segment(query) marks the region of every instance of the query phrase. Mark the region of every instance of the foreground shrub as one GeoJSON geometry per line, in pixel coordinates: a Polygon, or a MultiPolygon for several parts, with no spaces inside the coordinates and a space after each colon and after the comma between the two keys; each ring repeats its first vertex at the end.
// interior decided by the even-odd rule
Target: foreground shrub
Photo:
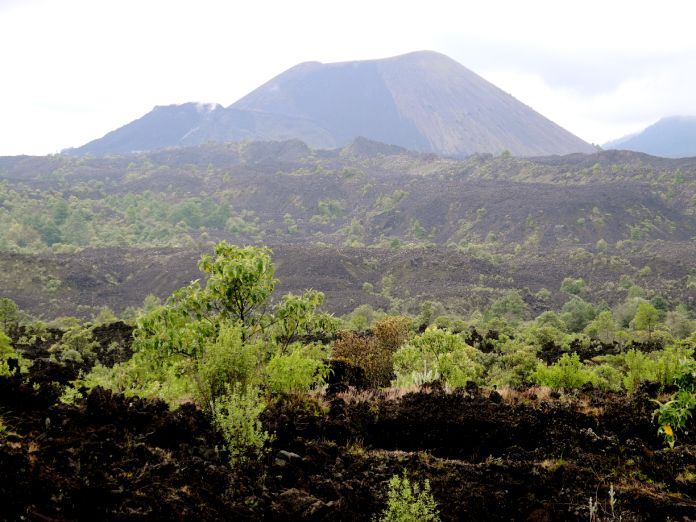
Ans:
{"type": "Polygon", "coordinates": [[[594,384],[601,389],[607,391],[620,392],[623,388],[623,382],[624,376],[620,371],[608,364],[600,364],[592,369],[595,379],[594,384]]]}
{"type": "Polygon", "coordinates": [[[381,522],[435,522],[440,521],[437,505],[432,495],[429,481],[426,479],[422,488],[417,482],[411,482],[404,473],[403,477],[395,475],[389,480],[389,489],[387,495],[387,507],[379,516],[372,519],[381,522]]]}
{"type": "Polygon", "coordinates": [[[196,380],[200,398],[205,404],[209,404],[215,398],[225,393],[225,388],[228,383],[235,382],[245,387],[257,384],[259,380],[263,356],[263,350],[261,343],[247,342],[242,341],[243,333],[239,326],[222,323],[220,327],[218,336],[206,344],[197,366],[198,368],[196,380]]]}
{"type": "Polygon", "coordinates": [[[274,393],[295,394],[307,392],[311,389],[324,383],[327,376],[328,368],[324,361],[326,355],[322,349],[316,345],[303,346],[299,344],[290,345],[287,353],[279,353],[273,356],[266,365],[266,384],[269,390],[274,393]]]}
{"type": "Polygon", "coordinates": [[[677,392],[673,394],[670,400],[664,403],[657,400],[653,401],[659,406],[653,413],[653,417],[657,417],[658,429],[658,434],[663,436],[666,443],[673,448],[676,440],[676,432],[683,430],[686,426],[687,421],[691,418],[693,411],[696,407],[696,361],[689,359],[683,361],[675,375],[674,382],[679,388],[677,392]]]}
{"type": "Polygon", "coordinates": [[[260,414],[265,410],[266,406],[260,395],[259,389],[252,386],[243,387],[238,382],[232,386],[228,386],[225,394],[216,398],[213,403],[212,410],[214,423],[223,434],[230,457],[230,462],[234,466],[247,462],[251,459],[260,457],[264,446],[269,439],[268,433],[262,429],[262,424],[259,418],[260,414]]]}

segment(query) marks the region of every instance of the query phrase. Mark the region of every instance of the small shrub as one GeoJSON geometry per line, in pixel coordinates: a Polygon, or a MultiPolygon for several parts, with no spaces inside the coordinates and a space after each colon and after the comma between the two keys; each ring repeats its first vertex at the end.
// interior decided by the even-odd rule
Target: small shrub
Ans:
{"type": "Polygon", "coordinates": [[[266,368],[266,382],[269,390],[275,393],[295,394],[307,392],[314,387],[322,384],[326,378],[328,369],[324,361],[324,352],[316,345],[303,346],[298,343],[290,347],[288,354],[277,353],[268,362],[266,368]]]}
{"type": "Polygon", "coordinates": [[[552,296],[551,292],[547,289],[545,288],[541,288],[535,295],[536,298],[542,301],[548,301],[552,296]]]}
{"type": "Polygon", "coordinates": [[[608,364],[602,364],[593,368],[592,371],[595,377],[594,383],[601,389],[607,391],[620,392],[623,388],[623,375],[619,370],[608,364]]]}
{"type": "Polygon", "coordinates": [[[80,399],[82,399],[82,395],[78,389],[72,385],[67,385],[63,387],[63,390],[59,398],[59,402],[65,405],[75,406],[80,399]]]}
{"type": "Polygon", "coordinates": [[[91,363],[95,358],[94,349],[98,346],[98,342],[96,342],[90,329],[81,327],[79,325],[68,328],[63,335],[60,342],[53,345],[49,350],[52,354],[52,358],[56,359],[65,364],[77,366],[91,363]]]}
{"type": "Polygon", "coordinates": [[[196,379],[203,404],[209,404],[217,397],[225,393],[227,383],[237,382],[244,386],[255,385],[259,379],[260,367],[263,354],[261,343],[244,342],[242,338],[243,334],[241,327],[222,323],[217,337],[207,344],[197,366],[198,370],[196,379]]]}
{"type": "Polygon", "coordinates": [[[640,382],[649,381],[654,381],[656,378],[656,366],[653,360],[646,354],[638,350],[632,349],[626,352],[623,356],[624,363],[626,367],[626,373],[624,379],[624,387],[629,393],[633,393],[640,382]]]}
{"type": "Polygon", "coordinates": [[[237,466],[261,456],[264,446],[269,439],[268,433],[263,430],[259,416],[264,411],[266,406],[260,395],[259,389],[253,386],[243,387],[238,383],[227,387],[227,393],[217,398],[213,404],[213,419],[215,424],[224,436],[232,465],[237,466]]]}
{"type": "Polygon", "coordinates": [[[559,360],[551,366],[547,366],[542,363],[538,365],[536,371],[532,374],[531,379],[537,384],[557,389],[568,388],[579,388],[586,384],[595,381],[593,373],[584,366],[576,352],[571,355],[567,354],[563,354],[559,360]]]}
{"type": "Polygon", "coordinates": [[[387,495],[387,507],[378,517],[374,517],[373,521],[386,522],[439,522],[440,518],[436,503],[431,492],[429,481],[426,479],[422,488],[416,481],[412,483],[404,473],[403,477],[395,475],[389,480],[389,489],[387,495]]]}
{"type": "Polygon", "coordinates": [[[669,446],[673,449],[676,439],[676,431],[684,429],[688,420],[692,415],[693,408],[696,408],[696,398],[692,390],[682,389],[675,393],[669,401],[662,403],[657,400],[653,401],[659,405],[655,411],[653,417],[657,417],[658,427],[658,434],[662,435],[669,446]]]}
{"type": "Polygon", "coordinates": [[[411,336],[412,319],[404,316],[388,316],[375,323],[372,329],[374,335],[383,348],[393,352],[400,348],[411,336]]]}
{"type": "Polygon", "coordinates": [[[653,417],[657,417],[658,427],[658,434],[663,436],[666,443],[673,449],[676,439],[676,431],[683,430],[696,407],[696,361],[692,359],[684,359],[675,374],[674,383],[680,388],[669,401],[662,403],[657,400],[653,400],[659,407],[653,412],[653,417]]]}
{"type": "Polygon", "coordinates": [[[562,282],[560,289],[561,292],[567,293],[573,295],[579,295],[586,290],[586,285],[585,281],[581,278],[574,278],[566,277],[562,282]]]}
{"type": "Polygon", "coordinates": [[[337,359],[345,359],[362,368],[365,372],[366,380],[371,387],[376,387],[388,386],[392,376],[392,351],[382,345],[375,336],[367,336],[348,331],[339,332],[338,337],[334,344],[333,351],[333,357],[337,359]]]}
{"type": "Polygon", "coordinates": [[[29,364],[12,346],[9,337],[8,338],[0,328],[0,376],[9,376],[15,371],[25,372],[29,364]],[[13,366],[10,360],[14,360],[17,366],[13,366]]]}
{"type": "Polygon", "coordinates": [[[519,386],[530,381],[532,375],[541,362],[536,355],[536,351],[534,348],[518,342],[508,340],[498,346],[501,353],[496,356],[489,370],[487,379],[489,383],[499,387],[506,386],[519,386]]]}

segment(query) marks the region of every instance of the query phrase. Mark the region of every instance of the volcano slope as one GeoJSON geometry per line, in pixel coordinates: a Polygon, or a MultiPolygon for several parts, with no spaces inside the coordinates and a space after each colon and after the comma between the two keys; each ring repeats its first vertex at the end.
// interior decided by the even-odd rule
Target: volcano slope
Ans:
{"type": "Polygon", "coordinates": [[[651,417],[658,388],[645,384],[631,396],[589,390],[561,393],[539,388],[486,391],[473,386],[447,391],[437,385],[413,390],[361,391],[336,381],[328,389],[339,393],[276,397],[263,416],[264,427],[275,435],[265,457],[242,468],[230,468],[223,441],[202,412],[188,403],[171,412],[164,403],[126,397],[97,388],[73,405],[58,403],[61,385],[76,377],[75,371],[38,358],[27,376],[0,378],[0,500],[2,520],[62,521],[82,520],[364,520],[384,509],[388,478],[405,471],[416,480],[429,479],[443,520],[696,520],[696,427],[691,420],[674,450],[664,448],[651,417]]]}

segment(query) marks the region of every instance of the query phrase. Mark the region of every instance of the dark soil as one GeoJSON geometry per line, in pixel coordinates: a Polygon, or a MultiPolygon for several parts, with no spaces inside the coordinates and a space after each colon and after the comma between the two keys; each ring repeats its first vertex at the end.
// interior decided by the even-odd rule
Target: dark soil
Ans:
{"type": "MultiPolygon", "coordinates": [[[[10,432],[0,437],[0,503],[2,520],[62,521],[73,520],[365,520],[384,507],[386,481],[405,470],[417,480],[429,478],[443,520],[589,520],[589,497],[598,502],[600,520],[612,520],[609,499],[610,486],[616,491],[615,520],[696,520],[696,425],[692,422],[674,450],[664,449],[651,418],[656,388],[642,387],[633,397],[597,392],[572,392],[554,398],[540,397],[535,389],[500,394],[471,387],[447,393],[437,386],[401,396],[333,388],[337,395],[316,399],[293,397],[277,398],[263,415],[264,425],[276,436],[265,458],[239,471],[230,468],[222,439],[201,411],[187,404],[172,412],[163,403],[131,398],[96,389],[76,407],[56,404],[60,386],[73,377],[59,365],[37,361],[29,376],[0,379],[0,414],[10,432]]],[[[347,382],[360,382],[360,372],[338,365],[347,382]]]]}

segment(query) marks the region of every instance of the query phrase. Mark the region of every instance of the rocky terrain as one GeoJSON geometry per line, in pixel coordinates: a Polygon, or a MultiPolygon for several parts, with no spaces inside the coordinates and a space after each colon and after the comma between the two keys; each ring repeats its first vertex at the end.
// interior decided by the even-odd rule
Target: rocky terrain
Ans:
{"type": "Polygon", "coordinates": [[[405,470],[418,481],[428,477],[443,520],[510,520],[549,521],[589,520],[695,520],[696,432],[689,426],[674,450],[665,449],[651,418],[657,387],[644,386],[631,396],[588,390],[560,393],[538,388],[492,391],[479,390],[475,385],[449,392],[435,384],[419,390],[360,391],[359,373],[338,385],[339,371],[325,394],[277,397],[261,419],[274,438],[264,458],[242,469],[229,467],[222,440],[203,413],[188,403],[171,412],[164,403],[124,397],[97,388],[74,406],[57,403],[60,387],[75,376],[70,370],[37,358],[27,378],[0,378],[0,414],[4,423],[0,438],[0,495],[2,520],[58,521],[79,520],[361,520],[383,509],[388,478],[405,470]]]}

